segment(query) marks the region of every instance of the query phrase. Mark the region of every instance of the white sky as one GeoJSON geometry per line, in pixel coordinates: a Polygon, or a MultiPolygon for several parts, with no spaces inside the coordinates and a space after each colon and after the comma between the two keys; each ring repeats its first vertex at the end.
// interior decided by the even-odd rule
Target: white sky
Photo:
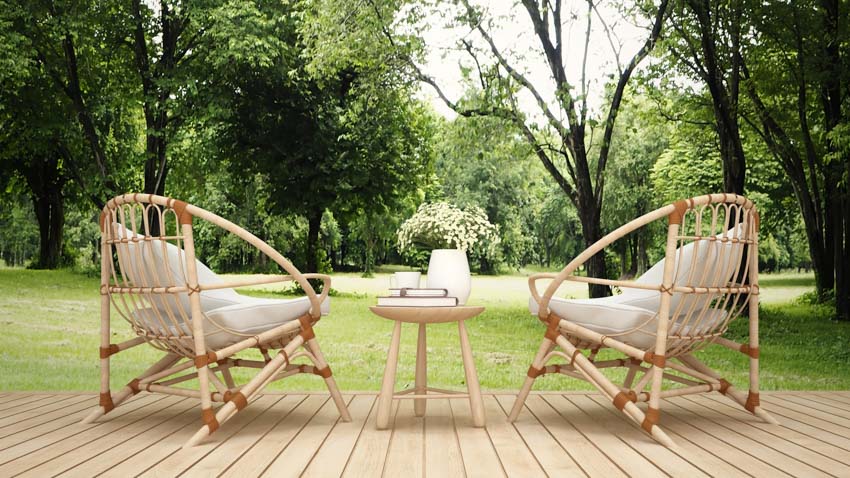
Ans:
{"type": "MultiPolygon", "coordinates": [[[[495,20],[496,28],[489,31],[497,46],[516,69],[522,72],[535,86],[558,116],[563,116],[563,111],[558,111],[553,100],[554,84],[548,65],[526,10],[517,0],[472,0],[473,4],[483,6],[487,11],[487,17],[495,20]]],[[[611,42],[619,49],[619,63],[624,66],[640,48],[648,34],[649,20],[639,19],[643,24],[636,26],[602,0],[597,0],[599,15],[594,11],[591,18],[591,31],[587,62],[588,103],[592,114],[600,109],[606,82],[610,81],[608,75],[618,75],[617,60],[611,42]],[[610,42],[600,19],[600,14],[613,34],[610,42]]],[[[429,50],[426,64],[421,66],[424,72],[437,80],[443,91],[452,101],[456,101],[464,91],[460,69],[460,65],[472,67],[473,63],[466,52],[457,48],[458,42],[463,37],[479,48],[488,47],[480,35],[469,28],[448,28],[438,13],[429,16],[428,27],[421,31],[429,50]]],[[[563,48],[564,62],[570,84],[575,85],[574,96],[580,95],[581,66],[583,57],[587,16],[587,0],[563,0],[563,48]]],[[[439,98],[430,85],[422,84],[422,95],[429,100],[437,111],[449,118],[456,116],[439,98]]],[[[522,109],[539,118],[539,109],[529,93],[519,96],[522,109]]],[[[441,4],[445,18],[451,18],[453,13],[445,10],[452,7],[441,4]]],[[[493,59],[490,54],[484,58],[493,59]]]]}

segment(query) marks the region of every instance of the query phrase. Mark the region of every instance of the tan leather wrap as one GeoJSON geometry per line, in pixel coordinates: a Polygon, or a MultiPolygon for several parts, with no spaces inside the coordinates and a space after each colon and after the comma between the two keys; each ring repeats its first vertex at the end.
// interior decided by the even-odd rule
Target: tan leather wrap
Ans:
{"type": "Polygon", "coordinates": [[[111,344],[107,347],[100,347],[99,350],[100,358],[103,359],[107,358],[114,354],[119,352],[119,348],[117,344],[111,344]]]}
{"type": "Polygon", "coordinates": [[[202,421],[208,426],[210,435],[214,432],[219,428],[219,424],[216,418],[214,411],[210,408],[202,409],[202,421]]]}
{"type": "Polygon", "coordinates": [[[641,426],[647,433],[651,433],[652,426],[658,423],[660,416],[660,411],[656,408],[648,407],[643,422],[642,421],[641,426]]]}
{"type": "Polygon", "coordinates": [[[106,392],[100,393],[99,400],[99,405],[104,408],[104,414],[108,413],[115,408],[114,404],[111,397],[111,393],[108,391],[106,392]]]}
{"type": "Polygon", "coordinates": [[[674,203],[673,202],[674,210],[668,217],[668,224],[674,224],[681,225],[683,221],[684,214],[689,208],[689,204],[687,200],[681,200],[674,203]]]}

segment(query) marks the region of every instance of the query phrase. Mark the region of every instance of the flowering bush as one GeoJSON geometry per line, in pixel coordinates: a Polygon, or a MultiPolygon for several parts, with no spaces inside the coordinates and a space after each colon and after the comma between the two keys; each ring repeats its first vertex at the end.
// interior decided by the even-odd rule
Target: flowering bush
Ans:
{"type": "Polygon", "coordinates": [[[474,206],[464,210],[444,202],[422,204],[415,214],[404,222],[397,232],[399,251],[404,255],[413,255],[416,251],[446,248],[455,248],[486,256],[494,254],[500,241],[498,227],[490,223],[482,209],[474,206]]]}

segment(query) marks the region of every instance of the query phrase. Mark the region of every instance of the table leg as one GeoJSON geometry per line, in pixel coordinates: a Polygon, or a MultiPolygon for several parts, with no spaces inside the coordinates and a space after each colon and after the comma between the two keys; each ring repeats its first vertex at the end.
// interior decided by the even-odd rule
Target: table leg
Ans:
{"type": "Polygon", "coordinates": [[[461,319],[458,323],[461,349],[465,372],[470,404],[473,420],[473,424],[477,427],[481,427],[485,426],[485,415],[483,401],[481,395],[480,389],[470,344],[464,323],[461,319]]]}
{"type": "Polygon", "coordinates": [[[376,423],[378,429],[384,429],[388,428],[393,399],[400,339],[401,327],[401,322],[396,320],[387,357],[387,361],[380,394],[379,399],[376,423]]]}
{"type": "MultiPolygon", "coordinates": [[[[415,394],[426,394],[427,380],[427,371],[426,326],[424,323],[420,323],[419,328],[416,361],[415,384],[415,394]]],[[[414,399],[414,407],[415,415],[420,417],[425,415],[426,407],[426,399],[423,398],[419,399],[414,399]]]]}

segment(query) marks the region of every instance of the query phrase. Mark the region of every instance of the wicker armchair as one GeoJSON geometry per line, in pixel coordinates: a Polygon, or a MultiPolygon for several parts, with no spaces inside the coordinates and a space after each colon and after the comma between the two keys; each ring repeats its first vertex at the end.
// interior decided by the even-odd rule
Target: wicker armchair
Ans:
{"type": "Polygon", "coordinates": [[[273,248],[242,228],[210,212],[178,200],[149,194],[128,194],[109,200],[101,214],[102,251],[101,274],[101,389],[99,406],[83,421],[88,423],[98,419],[140,391],[177,395],[198,399],[203,426],[185,445],[196,445],[242,409],[271,382],[298,373],[316,374],[323,377],[343,420],[351,420],[348,411],[313,332],[313,327],[327,309],[330,277],[319,274],[303,274],[273,248]],[[249,279],[223,280],[196,259],[193,221],[209,222],[239,237],[276,262],[288,275],[249,279]],[[110,392],[110,363],[113,355],[142,344],[147,344],[163,352],[163,357],[117,392],[110,392]],[[252,298],[235,293],[234,287],[272,283],[295,280],[305,292],[305,297],[286,300],[252,298]],[[127,322],[136,337],[120,343],[111,343],[112,328],[111,319],[116,316],[127,322]],[[237,384],[231,372],[237,366],[258,370],[247,383],[237,384]],[[263,359],[236,358],[237,353],[258,349],[263,359]],[[324,282],[322,293],[317,294],[307,279],[318,279],[324,282]],[[197,387],[177,386],[196,379],[197,387]],[[305,358],[311,363],[293,363],[297,358],[305,358]],[[213,403],[224,404],[214,411],[213,403]]]}
{"type": "Polygon", "coordinates": [[[548,328],[510,415],[511,421],[516,420],[536,378],[544,374],[557,373],[588,381],[600,390],[614,405],[665,446],[675,445],[659,425],[661,399],[690,394],[719,391],[768,423],[777,423],[760,405],[758,377],[759,351],[758,326],[758,265],[757,256],[759,216],[752,202],[744,197],[730,194],[712,194],[676,202],[640,217],[610,233],[582,253],[557,274],[537,274],[529,278],[531,294],[530,308],[548,328]],[[636,280],[622,281],[574,276],[574,271],[591,257],[615,241],[640,228],[665,217],[668,223],[665,258],[636,280]],[[749,360],[749,392],[744,394],[695,357],[694,353],[712,343],[743,353],[749,360]],[[569,300],[554,296],[564,281],[577,281],[618,287],[622,294],[599,299],[569,300]],[[723,337],[730,323],[746,309],[749,316],[749,343],[740,344],[723,337]],[[616,384],[601,370],[614,367],[626,368],[623,385],[616,384]],[[625,358],[598,360],[597,354],[604,347],[624,354],[625,358]],[[552,281],[541,295],[536,285],[539,280],[552,281]],[[548,364],[555,357],[563,359],[560,364],[548,364]],[[636,405],[641,402],[649,402],[645,410],[636,405]],[[662,389],[665,380],[670,386],[662,389]]]}

